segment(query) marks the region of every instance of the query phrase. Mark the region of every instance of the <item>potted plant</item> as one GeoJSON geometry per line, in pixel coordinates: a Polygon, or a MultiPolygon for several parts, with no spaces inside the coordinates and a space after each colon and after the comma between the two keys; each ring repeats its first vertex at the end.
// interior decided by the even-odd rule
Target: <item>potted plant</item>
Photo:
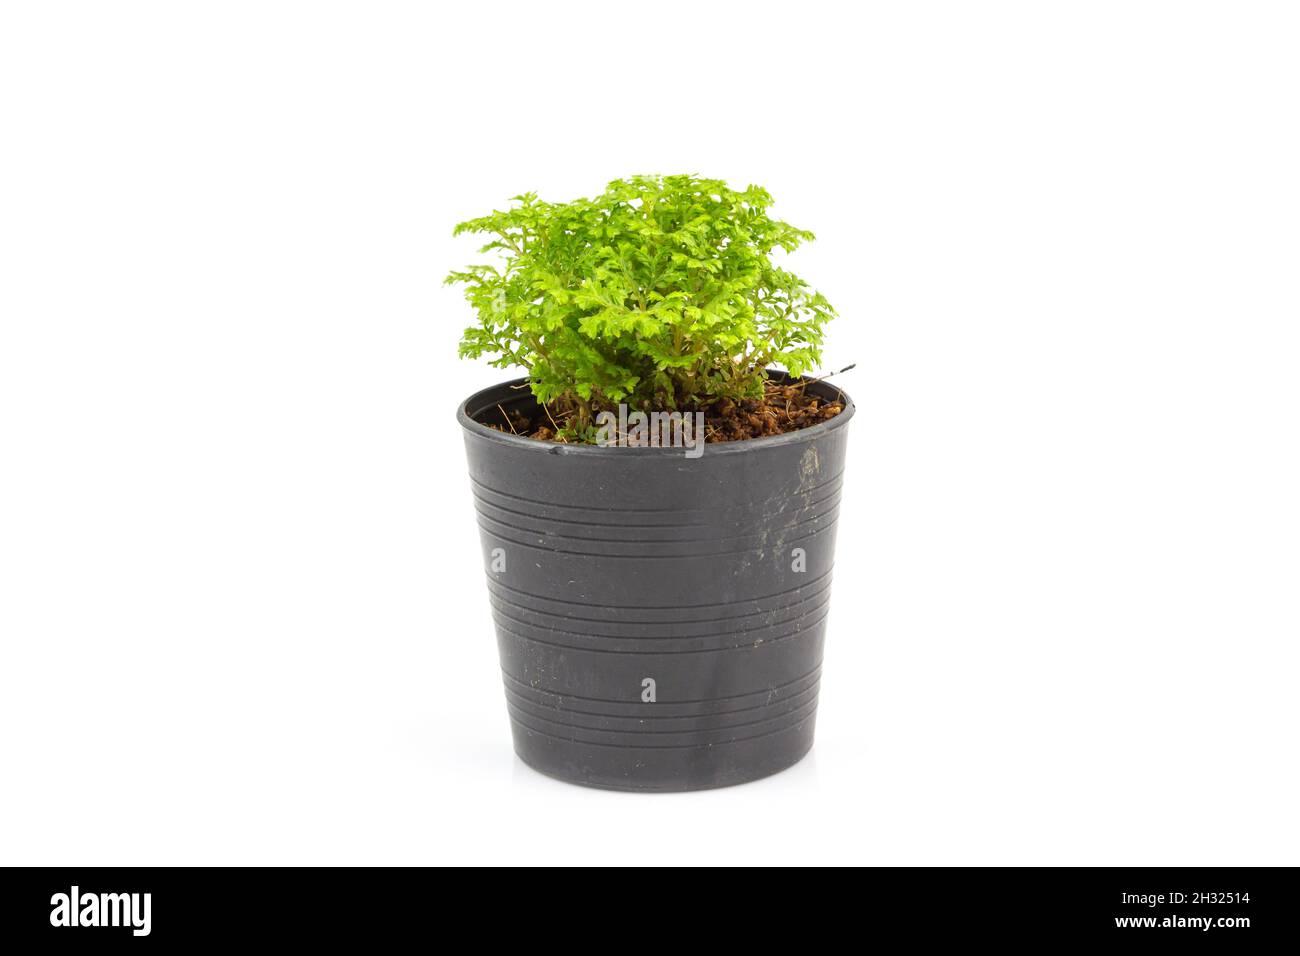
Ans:
{"type": "Polygon", "coordinates": [[[684,790],[731,785],[774,773],[798,761],[812,746],[838,507],[852,401],[826,381],[803,377],[818,367],[823,326],[835,313],[824,297],[771,260],[774,249],[793,250],[813,235],[769,216],[772,196],[755,185],[739,192],[716,180],[668,175],[615,181],[596,199],[551,204],[530,193],[516,197],[511,208],[460,224],[455,233],[485,233],[498,261],[451,273],[478,314],[459,345],[463,357],[491,356],[493,366],[522,368],[527,376],[481,391],[459,405],[516,753],[533,768],[570,782],[623,790],[684,790]]]}

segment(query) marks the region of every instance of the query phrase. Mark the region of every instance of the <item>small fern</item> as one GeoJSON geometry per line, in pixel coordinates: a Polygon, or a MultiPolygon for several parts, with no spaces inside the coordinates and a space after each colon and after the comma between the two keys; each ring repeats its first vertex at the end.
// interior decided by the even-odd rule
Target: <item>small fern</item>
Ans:
{"type": "Polygon", "coordinates": [[[459,349],[463,357],[491,356],[493,366],[524,368],[537,400],[572,423],[571,434],[586,435],[594,412],[621,402],[640,410],[694,408],[722,399],[761,396],[768,365],[777,364],[796,376],[818,367],[824,324],[836,314],[826,298],[770,259],[775,248],[792,251],[814,235],[768,216],[771,194],[754,185],[737,192],[721,181],[680,175],[635,177],[612,182],[598,198],[551,204],[530,193],[514,197],[512,208],[458,224],[454,233],[486,234],[492,238],[480,251],[497,253],[498,261],[451,272],[446,282],[462,284],[479,321],[465,330],[459,349]]]}

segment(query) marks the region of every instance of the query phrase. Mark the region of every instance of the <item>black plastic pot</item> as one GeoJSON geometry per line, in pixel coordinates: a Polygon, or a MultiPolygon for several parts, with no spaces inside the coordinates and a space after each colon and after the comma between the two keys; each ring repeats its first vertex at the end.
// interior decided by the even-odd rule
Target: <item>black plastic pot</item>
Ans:
{"type": "Polygon", "coordinates": [[[846,409],[822,424],[781,436],[706,445],[697,459],[678,448],[605,447],[544,442],[495,431],[481,422],[502,421],[501,410],[531,406],[532,397],[520,380],[478,392],[460,408],[515,749],[521,760],[543,773],[578,784],[624,790],[677,791],[726,786],[764,777],[796,763],[812,747],[840,494],[852,401],[828,382],[807,386],[825,399],[844,398],[846,409]]]}

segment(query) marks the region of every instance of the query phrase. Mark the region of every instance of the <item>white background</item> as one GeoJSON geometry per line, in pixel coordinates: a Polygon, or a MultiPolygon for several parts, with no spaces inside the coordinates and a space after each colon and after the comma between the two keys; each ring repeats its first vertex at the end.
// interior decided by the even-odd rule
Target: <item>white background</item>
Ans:
{"type": "Polygon", "coordinates": [[[485,863],[1300,864],[1299,665],[1300,27],[1294,5],[1258,3],[656,3],[649,4],[12,3],[0,19],[0,863],[485,863]],[[454,356],[469,309],[441,277],[474,259],[474,239],[452,240],[451,226],[528,189],[567,200],[634,172],[693,172],[771,189],[779,215],[819,235],[789,262],[838,306],[826,359],[856,400],[816,750],[792,771],[737,789],[666,797],[592,792],[539,777],[513,758],[455,404],[507,374],[454,356]]]}

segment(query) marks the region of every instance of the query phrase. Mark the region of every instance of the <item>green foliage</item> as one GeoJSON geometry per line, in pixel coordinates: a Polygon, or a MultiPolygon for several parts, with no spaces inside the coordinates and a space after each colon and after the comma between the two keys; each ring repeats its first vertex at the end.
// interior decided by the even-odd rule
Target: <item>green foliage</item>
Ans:
{"type": "Polygon", "coordinates": [[[756,185],[737,192],[721,181],[681,176],[642,176],[612,182],[596,199],[548,204],[531,192],[514,198],[514,207],[459,224],[454,234],[481,233],[492,238],[480,251],[498,253],[498,261],[450,273],[446,282],[464,284],[466,298],[478,312],[478,324],[465,330],[459,349],[462,357],[494,356],[495,367],[524,367],[536,399],[585,426],[594,410],[622,401],[641,409],[683,409],[723,398],[761,395],[766,366],[777,363],[796,376],[818,367],[823,324],[836,314],[825,298],[771,260],[773,249],[793,250],[814,235],[768,216],[773,197],[756,185]]]}

